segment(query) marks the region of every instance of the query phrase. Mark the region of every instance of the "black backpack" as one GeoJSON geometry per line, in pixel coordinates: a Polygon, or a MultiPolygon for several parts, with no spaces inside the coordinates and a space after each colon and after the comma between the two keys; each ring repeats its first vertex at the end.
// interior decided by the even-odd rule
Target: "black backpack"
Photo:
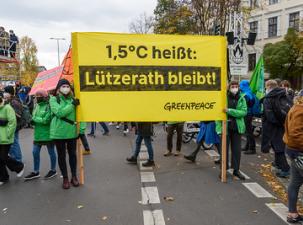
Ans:
{"type": "Polygon", "coordinates": [[[273,99],[273,110],[274,114],[280,125],[284,125],[287,115],[289,111],[293,105],[293,101],[292,100],[289,96],[285,95],[280,95],[273,99]]]}

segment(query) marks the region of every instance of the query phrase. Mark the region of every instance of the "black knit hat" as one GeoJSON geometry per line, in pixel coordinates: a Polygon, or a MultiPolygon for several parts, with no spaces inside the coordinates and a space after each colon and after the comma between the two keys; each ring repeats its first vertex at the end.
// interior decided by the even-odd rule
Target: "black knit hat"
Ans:
{"type": "Polygon", "coordinates": [[[13,86],[7,86],[4,88],[4,92],[11,94],[13,97],[15,94],[15,90],[13,86]]]}
{"type": "Polygon", "coordinates": [[[56,92],[59,88],[60,90],[60,87],[64,85],[68,85],[71,86],[70,82],[66,79],[63,79],[59,80],[59,81],[56,87],[56,92]]]}

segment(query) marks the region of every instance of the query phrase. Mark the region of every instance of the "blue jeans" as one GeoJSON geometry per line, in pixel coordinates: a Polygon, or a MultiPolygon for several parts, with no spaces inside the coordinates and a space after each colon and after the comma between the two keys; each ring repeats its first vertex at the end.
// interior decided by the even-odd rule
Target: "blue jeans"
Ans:
{"type": "Polygon", "coordinates": [[[294,163],[293,158],[291,164],[291,169],[290,182],[288,188],[288,204],[289,212],[292,213],[297,213],[297,206],[298,196],[299,190],[303,183],[303,171],[296,167],[294,163]]]}
{"type": "MultiPolygon", "coordinates": [[[[103,129],[104,130],[104,134],[105,133],[109,132],[109,130],[106,124],[107,123],[101,122],[99,122],[99,123],[103,129]]],[[[91,129],[90,134],[94,134],[96,129],[96,122],[92,122],[91,125],[91,129]]]]}
{"type": "Polygon", "coordinates": [[[153,161],[154,156],[153,151],[153,149],[151,141],[151,137],[149,136],[144,137],[140,135],[137,135],[136,144],[133,156],[136,158],[137,158],[141,149],[141,144],[143,139],[145,143],[145,145],[146,145],[149,157],[149,160],[152,161],[153,161]]]}
{"type": "MultiPolygon", "coordinates": [[[[34,172],[39,172],[40,168],[40,152],[42,145],[40,145],[34,144],[33,148],[33,152],[34,166],[34,172]]],[[[55,145],[52,143],[46,144],[48,152],[50,159],[51,170],[54,171],[56,171],[56,160],[55,145]]]]}
{"type": "Polygon", "coordinates": [[[10,148],[9,153],[10,157],[15,160],[19,162],[22,162],[22,154],[21,149],[19,143],[19,131],[15,131],[14,141],[10,148]]]}

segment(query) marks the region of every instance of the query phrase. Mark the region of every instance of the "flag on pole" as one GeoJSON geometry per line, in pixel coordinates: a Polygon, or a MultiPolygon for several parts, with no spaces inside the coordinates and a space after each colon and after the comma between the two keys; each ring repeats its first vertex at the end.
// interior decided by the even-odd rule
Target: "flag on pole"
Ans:
{"type": "Polygon", "coordinates": [[[257,97],[259,99],[260,99],[265,96],[264,95],[265,90],[264,89],[264,62],[263,55],[261,55],[256,66],[251,78],[250,83],[250,87],[252,91],[257,97]]]}

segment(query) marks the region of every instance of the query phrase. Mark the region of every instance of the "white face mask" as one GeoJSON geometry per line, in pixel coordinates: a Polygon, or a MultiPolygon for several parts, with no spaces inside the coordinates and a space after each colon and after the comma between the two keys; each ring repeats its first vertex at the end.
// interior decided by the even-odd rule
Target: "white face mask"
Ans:
{"type": "Polygon", "coordinates": [[[231,87],[230,92],[235,95],[238,93],[239,89],[240,88],[232,88],[231,87]]]}
{"type": "Polygon", "coordinates": [[[69,88],[71,87],[62,87],[61,86],[60,91],[63,95],[65,95],[69,94],[71,89],[69,88]]]}

